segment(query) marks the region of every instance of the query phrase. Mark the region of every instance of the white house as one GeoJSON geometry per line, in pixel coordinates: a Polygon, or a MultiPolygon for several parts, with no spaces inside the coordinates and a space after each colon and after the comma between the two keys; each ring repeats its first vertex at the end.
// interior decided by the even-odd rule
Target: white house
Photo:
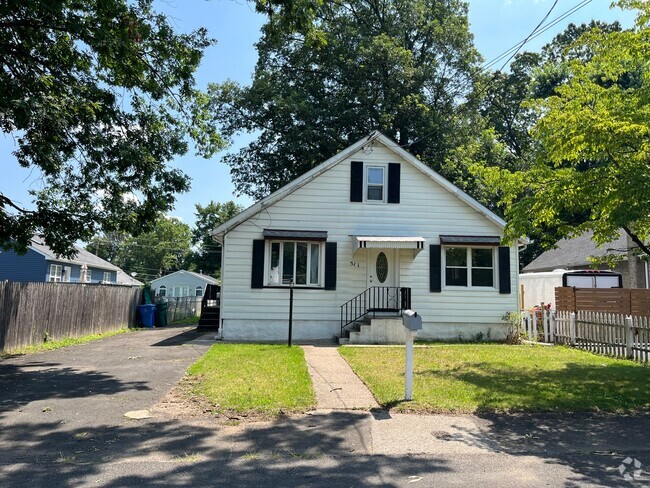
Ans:
{"type": "Polygon", "coordinates": [[[181,270],[151,281],[151,287],[155,292],[157,296],[164,297],[203,297],[207,284],[218,284],[217,280],[209,276],[191,271],[181,270]]]}
{"type": "MultiPolygon", "coordinates": [[[[407,307],[419,312],[424,322],[420,338],[469,339],[477,336],[499,338],[503,333],[502,314],[518,310],[518,243],[501,247],[505,222],[382,134],[376,131],[262,200],[212,231],[222,245],[221,334],[227,340],[282,340],[287,338],[290,286],[294,287],[293,337],[299,339],[332,338],[356,329],[366,334],[365,342],[393,342],[404,335],[399,320],[367,322],[372,316],[397,315],[407,307]],[[358,324],[365,319],[366,327],[358,324]]],[[[352,332],[358,342],[360,332],[352,332]]]]}

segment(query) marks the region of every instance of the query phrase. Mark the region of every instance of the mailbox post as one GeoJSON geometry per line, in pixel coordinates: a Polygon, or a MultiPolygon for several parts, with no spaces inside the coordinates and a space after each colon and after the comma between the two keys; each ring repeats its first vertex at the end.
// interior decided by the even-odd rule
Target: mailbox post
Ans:
{"type": "Polygon", "coordinates": [[[413,375],[413,343],[418,331],[422,329],[422,318],[418,313],[411,310],[405,310],[403,313],[403,324],[406,330],[406,357],[405,380],[405,400],[409,401],[413,399],[412,389],[413,375]]]}

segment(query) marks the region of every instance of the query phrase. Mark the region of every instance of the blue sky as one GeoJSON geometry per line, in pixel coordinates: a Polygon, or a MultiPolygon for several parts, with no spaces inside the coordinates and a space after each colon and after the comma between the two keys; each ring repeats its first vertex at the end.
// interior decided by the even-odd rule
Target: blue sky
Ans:
{"type": "MultiPolygon", "coordinates": [[[[249,83],[257,58],[254,44],[259,37],[264,18],[255,13],[251,5],[243,0],[166,0],[157,2],[158,9],[170,17],[173,24],[179,31],[190,31],[203,25],[218,42],[208,49],[197,75],[199,86],[231,79],[244,84],[249,83]]],[[[551,7],[553,0],[470,0],[469,5],[470,29],[474,35],[476,46],[486,60],[491,60],[527,37],[551,7]]],[[[192,178],[192,189],[178,197],[175,209],[170,213],[189,224],[194,224],[194,203],[207,204],[210,200],[221,201],[234,200],[246,206],[253,202],[248,197],[235,197],[228,167],[219,161],[224,153],[207,160],[191,155],[176,159],[172,164],[181,169],[192,178]]],[[[40,181],[38,173],[19,167],[11,155],[14,140],[4,133],[0,138],[0,156],[5,163],[0,191],[7,196],[29,207],[30,198],[27,192],[31,188],[39,188],[40,181]]],[[[632,25],[633,17],[631,13],[609,8],[610,0],[592,0],[581,9],[528,43],[522,50],[537,50],[565,28],[571,22],[578,24],[593,19],[607,21],[620,20],[625,27],[632,25]]],[[[583,2],[579,0],[559,0],[548,20],[554,19],[583,2]]],[[[235,150],[247,144],[251,136],[243,135],[235,140],[229,150],[235,150]]]]}

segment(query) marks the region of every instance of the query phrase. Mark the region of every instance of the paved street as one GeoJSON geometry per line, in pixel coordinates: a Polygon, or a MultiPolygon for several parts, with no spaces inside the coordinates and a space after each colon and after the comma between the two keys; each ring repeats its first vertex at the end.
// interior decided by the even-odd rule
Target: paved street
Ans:
{"type": "MultiPolygon", "coordinates": [[[[627,483],[618,469],[627,455],[650,467],[650,416],[607,416],[595,415],[428,416],[391,415],[382,411],[320,410],[307,415],[268,422],[219,424],[208,420],[179,420],[166,417],[161,409],[155,409],[153,418],[137,421],[122,417],[126,411],[152,408],[182,376],[188,366],[208,348],[210,341],[185,328],[136,332],[66,349],[0,361],[0,487],[49,486],[242,486],[272,487],[341,486],[639,486],[650,483],[645,472],[635,483],[627,483]]],[[[623,474],[635,474],[632,461],[623,474]]]]}

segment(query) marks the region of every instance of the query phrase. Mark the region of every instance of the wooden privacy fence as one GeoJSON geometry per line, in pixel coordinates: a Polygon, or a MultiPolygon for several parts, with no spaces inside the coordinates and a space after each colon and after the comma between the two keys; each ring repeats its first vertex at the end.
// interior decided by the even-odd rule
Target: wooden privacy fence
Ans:
{"type": "Polygon", "coordinates": [[[648,362],[650,358],[650,290],[642,289],[584,289],[558,287],[556,291],[556,310],[525,311],[522,316],[522,329],[531,340],[564,344],[602,354],[648,362]]]}
{"type": "Polygon", "coordinates": [[[108,285],[52,283],[26,283],[0,282],[0,352],[9,351],[26,346],[44,343],[45,337],[55,340],[111,331],[135,325],[137,307],[142,301],[142,289],[138,288],[108,285]]]}

